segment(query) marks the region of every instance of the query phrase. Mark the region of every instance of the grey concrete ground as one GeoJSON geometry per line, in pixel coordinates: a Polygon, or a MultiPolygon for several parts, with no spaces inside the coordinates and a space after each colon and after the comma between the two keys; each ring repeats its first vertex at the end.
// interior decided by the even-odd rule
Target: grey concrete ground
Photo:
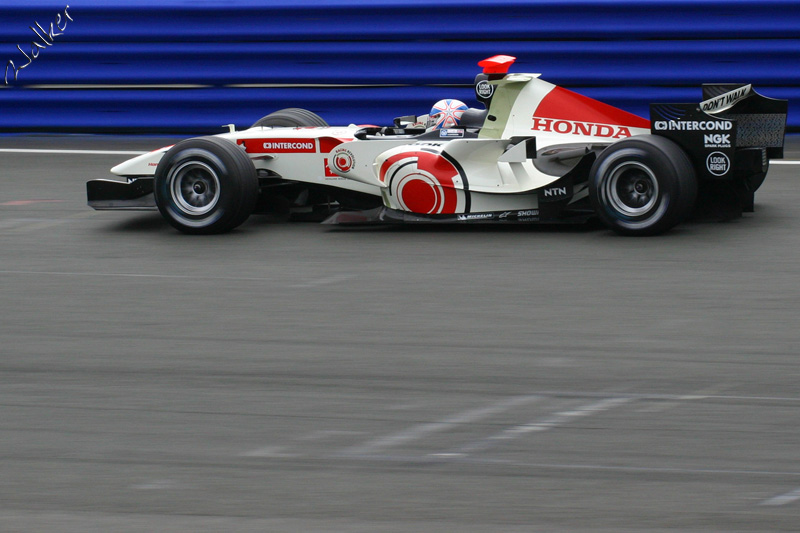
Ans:
{"type": "MultiPolygon", "coordinates": [[[[270,224],[255,216],[234,234],[194,238],[174,232],[156,213],[92,212],[85,204],[84,181],[107,175],[126,155],[0,152],[0,531],[90,531],[537,532],[796,531],[800,528],[800,175],[800,165],[775,166],[757,197],[757,213],[729,223],[691,223],[657,239],[620,238],[604,230],[581,228],[339,229],[313,224],[270,224]]],[[[172,140],[43,136],[1,138],[0,148],[147,150],[172,140]]],[[[787,157],[800,160],[799,142],[793,139],[787,157]]]]}

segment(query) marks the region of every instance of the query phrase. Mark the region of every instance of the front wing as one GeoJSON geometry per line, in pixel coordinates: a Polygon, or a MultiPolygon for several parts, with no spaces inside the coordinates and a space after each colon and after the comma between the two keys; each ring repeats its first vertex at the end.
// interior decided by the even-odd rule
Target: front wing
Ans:
{"type": "Polygon", "coordinates": [[[88,205],[97,210],[157,210],[153,192],[153,178],[137,178],[124,182],[102,179],[87,181],[87,195],[88,205]]]}

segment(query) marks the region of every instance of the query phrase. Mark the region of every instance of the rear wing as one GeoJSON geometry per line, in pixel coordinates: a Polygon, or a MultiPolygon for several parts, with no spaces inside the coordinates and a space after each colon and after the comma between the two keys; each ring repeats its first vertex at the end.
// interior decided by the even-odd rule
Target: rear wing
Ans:
{"type": "Polygon", "coordinates": [[[745,150],[751,154],[759,151],[765,168],[769,159],[782,158],[788,105],[788,101],[768,98],[757,93],[750,84],[704,84],[703,89],[703,101],[698,104],[650,104],[651,132],[671,139],[685,150],[695,165],[699,177],[710,179],[728,179],[740,174],[734,167],[737,161],[756,158],[750,157],[743,158],[745,150]]]}

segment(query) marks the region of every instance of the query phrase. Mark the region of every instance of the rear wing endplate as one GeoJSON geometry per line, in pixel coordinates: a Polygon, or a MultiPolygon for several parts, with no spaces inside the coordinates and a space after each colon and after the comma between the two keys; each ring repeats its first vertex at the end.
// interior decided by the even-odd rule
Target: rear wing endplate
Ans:
{"type": "Polygon", "coordinates": [[[764,149],[764,157],[770,159],[783,158],[785,130],[789,101],[764,97],[746,84],[704,84],[703,89],[703,101],[698,104],[650,104],[651,133],[669,138],[682,147],[699,166],[708,172],[710,178],[721,177],[722,167],[717,167],[710,163],[703,165],[698,163],[716,161],[734,161],[736,151],[746,149],[764,149]]]}

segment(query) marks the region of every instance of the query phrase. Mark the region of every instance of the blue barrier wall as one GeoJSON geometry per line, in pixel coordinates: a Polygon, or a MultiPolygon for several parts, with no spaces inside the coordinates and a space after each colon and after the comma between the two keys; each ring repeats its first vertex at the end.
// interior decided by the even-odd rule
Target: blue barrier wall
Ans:
{"type": "Polygon", "coordinates": [[[285,107],[304,107],[321,114],[330,124],[364,123],[389,124],[396,115],[426,113],[435,101],[449,96],[475,105],[471,85],[480,59],[500,53],[519,57],[513,71],[542,73],[544,79],[647,117],[649,102],[699,101],[701,82],[750,82],[765,96],[790,99],[789,127],[800,132],[800,54],[800,2],[781,0],[746,1],[670,0],[607,1],[437,0],[215,0],[70,1],[65,18],[66,2],[1,0],[0,7],[0,64],[25,65],[33,47],[39,54],[14,78],[14,68],[9,71],[7,85],[0,80],[0,133],[21,131],[213,133],[229,122],[245,128],[266,113],[285,107]],[[47,45],[29,28],[35,24],[59,34],[58,19],[64,30],[47,45]]]}

